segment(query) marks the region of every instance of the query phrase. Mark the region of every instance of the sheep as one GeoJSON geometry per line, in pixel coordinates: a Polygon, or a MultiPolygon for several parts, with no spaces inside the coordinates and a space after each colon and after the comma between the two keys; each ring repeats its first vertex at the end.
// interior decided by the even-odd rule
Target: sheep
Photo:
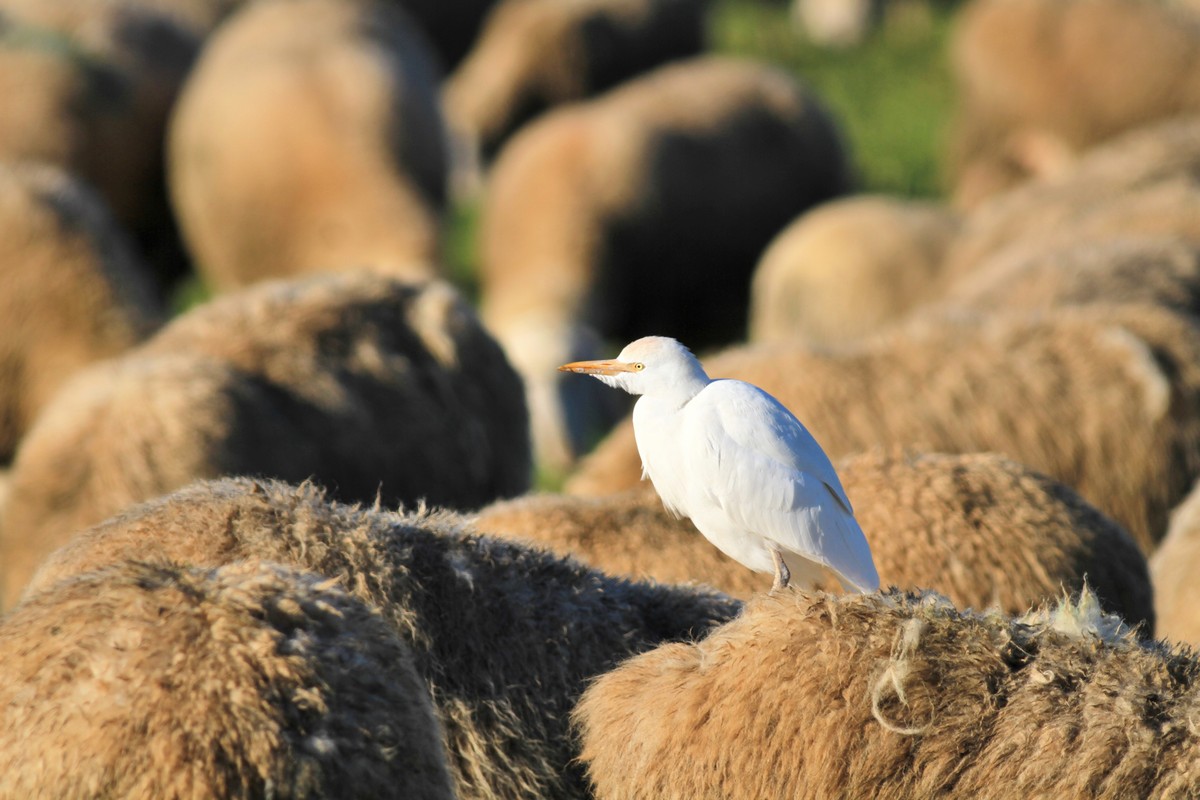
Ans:
{"type": "Polygon", "coordinates": [[[443,124],[436,96],[437,74],[429,48],[400,9],[371,3],[346,3],[333,0],[265,0],[238,9],[210,39],[183,91],[168,132],[168,184],[183,233],[200,275],[218,292],[269,278],[362,267],[409,278],[435,277],[447,170],[443,124]]]}
{"type": "Polygon", "coordinates": [[[1197,514],[1200,509],[1200,492],[1194,488],[1172,512],[1168,532],[1150,560],[1150,570],[1154,588],[1157,617],[1160,622],[1159,636],[1200,646],[1200,591],[1196,578],[1198,560],[1197,545],[1200,540],[1197,514]]]}
{"type": "MultiPolygon", "coordinates": [[[[1072,155],[1132,128],[1200,109],[1200,82],[1194,78],[1200,68],[1200,20],[1193,9],[1136,0],[977,0],[964,6],[951,41],[951,61],[961,100],[952,149],[952,172],[1000,175],[1007,170],[1019,181],[1025,168],[1044,172],[1068,167],[1072,155]]],[[[974,200],[980,199],[982,182],[977,174],[974,200]]],[[[1000,180],[991,189],[1005,188],[1000,180]]]]}
{"type": "Polygon", "coordinates": [[[232,474],[266,475],[297,481],[312,477],[330,486],[344,500],[418,501],[469,509],[528,490],[531,472],[527,417],[519,378],[459,295],[445,283],[411,284],[365,273],[266,284],[195,308],[122,357],[83,370],[62,387],[25,438],[13,463],[9,502],[0,521],[0,596],[11,602],[41,558],[75,532],[132,505],[200,479],[232,474]]]}
{"type": "MultiPolygon", "coordinates": [[[[970,319],[938,318],[911,324],[842,351],[818,350],[799,344],[762,345],[730,350],[705,362],[710,376],[741,378],[764,388],[792,410],[834,458],[884,445],[950,453],[996,451],[1070,486],[1129,531],[1147,555],[1166,531],[1168,511],[1186,494],[1200,470],[1200,329],[1192,319],[1159,307],[1098,305],[1059,311],[1053,316],[1001,314],[970,319]]],[[[586,459],[564,485],[569,494],[597,495],[619,491],[637,483],[641,468],[628,419],[586,459]]]]}
{"type": "Polygon", "coordinates": [[[940,296],[942,260],[961,224],[957,214],[936,203],[898,199],[879,195],[864,195],[828,202],[803,214],[774,238],[757,264],[752,278],[749,318],[750,341],[772,341],[800,338],[815,344],[831,344],[868,334],[899,318],[922,301],[940,296]]]}
{"type": "Polygon", "coordinates": [[[1088,153],[1067,173],[1057,178],[1035,181],[994,198],[966,217],[959,236],[951,246],[944,269],[949,276],[962,277],[1002,248],[1019,241],[1032,245],[1070,233],[1074,236],[1151,235],[1177,235],[1194,242],[1200,240],[1200,226],[1196,222],[1200,208],[1200,185],[1193,176],[1200,163],[1200,117],[1190,117],[1134,131],[1088,153]]]}
{"type": "Polygon", "coordinates": [[[127,229],[165,285],[182,276],[187,267],[167,204],[163,172],[163,141],[167,118],[200,45],[200,34],[174,15],[137,0],[4,0],[0,12],[0,94],[4,99],[4,114],[0,116],[0,160],[46,160],[88,180],[105,200],[120,224],[127,229]]]}
{"type": "Polygon", "coordinates": [[[1161,798],[1193,796],[1200,774],[1200,736],[1193,722],[1200,702],[1200,662],[1193,651],[1137,641],[1117,618],[1101,614],[1092,595],[1020,618],[962,612],[935,594],[885,593],[840,596],[790,591],[755,597],[740,616],[697,642],[667,644],[625,662],[590,685],[573,714],[583,739],[583,754],[598,800],[629,797],[767,799],[841,797],[921,798],[936,797],[1005,798],[1020,797],[1161,798]]]}
{"type": "Polygon", "coordinates": [[[493,9],[474,48],[446,82],[443,93],[447,116],[455,133],[473,143],[483,156],[491,158],[514,130],[549,107],[590,96],[670,60],[697,55],[704,49],[704,18],[709,0],[586,0],[570,3],[553,0],[504,0],[493,9]]]}
{"type": "Polygon", "coordinates": [[[121,353],[148,336],[159,323],[163,314],[154,280],[100,198],[80,181],[50,164],[0,162],[0,319],[5,320],[0,329],[0,464],[10,463],[18,443],[39,411],[68,377],[86,364],[121,353]]]}
{"type": "MultiPolygon", "coordinates": [[[[870,544],[882,585],[933,589],[943,593],[959,607],[998,608],[1006,614],[1021,613],[1062,591],[1081,591],[1085,578],[1108,612],[1118,614],[1150,635],[1154,630],[1153,599],[1145,559],[1129,534],[1067,487],[997,454],[917,454],[898,452],[860,454],[840,461],[837,470],[870,544]]],[[[688,520],[669,515],[648,483],[639,487],[611,496],[532,495],[497,502],[477,512],[471,523],[479,532],[540,546],[579,558],[606,573],[673,583],[697,580],[743,600],[767,588],[762,575],[749,571],[711,546],[688,520]]],[[[840,592],[839,581],[827,575],[816,588],[840,592]]]]}
{"type": "MultiPolygon", "coordinates": [[[[1047,241],[1019,242],[999,250],[946,290],[937,305],[948,310],[971,309],[981,312],[1004,309],[1047,312],[1061,306],[1095,303],[1130,302],[1160,305],[1185,314],[1200,315],[1200,243],[1169,236],[1079,236],[1069,233],[1047,241]]],[[[931,313],[929,308],[916,310],[920,313],[931,313]]]]}
{"type": "Polygon", "coordinates": [[[480,233],[482,316],[527,382],[538,464],[563,469],[589,445],[588,436],[614,421],[600,408],[562,400],[561,391],[580,391],[562,381],[553,368],[567,360],[592,356],[579,347],[600,337],[628,340],[649,332],[674,336],[697,346],[740,338],[745,329],[750,277],[756,259],[771,237],[801,210],[845,191],[849,182],[847,162],[834,121],[810,93],[781,71],[734,59],[708,57],[667,65],[596,98],[545,114],[515,135],[495,164],[483,209],[480,233]]]}
{"type": "Polygon", "coordinates": [[[127,558],[180,560],[207,566],[249,558],[272,560],[338,579],[349,592],[379,608],[413,651],[417,671],[428,684],[443,733],[448,760],[459,800],[479,798],[589,797],[567,716],[589,680],[629,656],[663,643],[699,636],[737,614],[741,603],[707,590],[631,582],[606,576],[571,560],[471,533],[462,517],[443,510],[402,513],[330,503],[320,488],[240,478],[201,483],[135,508],[76,537],[44,564],[29,592],[127,558]]]}
{"type": "Polygon", "coordinates": [[[1200,244],[1200,188],[1189,175],[1200,162],[1200,120],[1187,120],[1137,132],[1091,153],[1067,176],[1031,184],[960,219],[943,210],[931,208],[924,224],[936,233],[930,238],[917,239],[916,205],[878,198],[853,198],[828,204],[802,216],[772,244],[756,271],[751,310],[751,339],[765,341],[802,336],[813,342],[831,344],[878,329],[883,321],[894,322],[907,312],[927,315],[930,304],[981,308],[1006,296],[1005,307],[1097,300],[1180,302],[1191,257],[1185,251],[1200,244]],[[1135,243],[1104,245],[1100,242],[1147,237],[1174,237],[1180,241],[1154,248],[1144,257],[1171,263],[1155,268],[1155,280],[1137,281],[1130,271],[1144,259],[1135,243]],[[884,272],[895,263],[913,264],[909,270],[884,272]],[[1088,292],[1084,282],[1110,274],[1088,292]],[[914,219],[897,229],[903,212],[914,219]],[[835,292],[845,292],[852,300],[839,301],[835,292]],[[1001,259],[1009,262],[1009,267],[991,266],[1001,259]],[[896,274],[912,283],[897,285],[896,274]],[[1054,271],[1034,265],[1056,264],[1054,271]],[[1056,291],[1055,299],[1039,293],[1056,291]],[[912,252],[923,245],[924,255],[912,252]]]}
{"type": "Polygon", "coordinates": [[[67,580],[29,599],[0,623],[0,797],[330,797],[402,797],[448,800],[454,796],[428,691],[415,670],[411,651],[374,609],[317,576],[262,563],[247,562],[211,569],[128,562],[67,580]]]}

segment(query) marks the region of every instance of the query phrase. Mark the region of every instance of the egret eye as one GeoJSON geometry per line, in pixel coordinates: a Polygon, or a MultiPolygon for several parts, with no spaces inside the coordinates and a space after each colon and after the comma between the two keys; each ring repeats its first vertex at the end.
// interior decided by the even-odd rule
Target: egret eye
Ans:
{"type": "Polygon", "coordinates": [[[634,370],[639,372],[645,370],[645,364],[641,362],[636,362],[632,365],[634,370]]]}

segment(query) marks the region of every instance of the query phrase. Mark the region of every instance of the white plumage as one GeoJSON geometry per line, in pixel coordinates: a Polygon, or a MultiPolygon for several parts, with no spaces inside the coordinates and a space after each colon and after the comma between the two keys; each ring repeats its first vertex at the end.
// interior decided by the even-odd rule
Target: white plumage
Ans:
{"type": "Polygon", "coordinates": [[[575,362],[562,366],[561,370],[590,374],[609,385],[639,396],[633,414],[635,436],[644,469],[669,511],[688,518],[721,551],[751,569],[775,574],[775,587],[786,586],[791,572],[810,582],[824,565],[834,571],[846,586],[863,592],[878,590],[879,581],[868,544],[831,462],[807,429],[775,398],[753,385],[734,380],[711,380],[690,351],[674,339],[647,336],[630,344],[613,360],[575,362]]]}

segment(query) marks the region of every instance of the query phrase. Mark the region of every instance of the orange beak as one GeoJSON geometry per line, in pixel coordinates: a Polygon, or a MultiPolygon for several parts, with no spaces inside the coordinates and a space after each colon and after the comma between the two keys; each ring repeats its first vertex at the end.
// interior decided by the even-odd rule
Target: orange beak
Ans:
{"type": "Polygon", "coordinates": [[[611,359],[607,360],[581,361],[568,363],[558,367],[559,371],[587,374],[614,375],[624,372],[636,372],[632,363],[611,359]]]}

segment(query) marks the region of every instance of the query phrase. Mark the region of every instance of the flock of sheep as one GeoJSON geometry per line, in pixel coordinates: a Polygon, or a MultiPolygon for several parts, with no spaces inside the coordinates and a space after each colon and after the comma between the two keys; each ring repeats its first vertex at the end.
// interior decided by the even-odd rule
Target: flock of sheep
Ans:
{"type": "Polygon", "coordinates": [[[853,158],[835,116],[796,75],[767,63],[706,54],[706,0],[0,0],[0,798],[69,797],[745,798],[1200,797],[1200,424],[1200,12],[1180,0],[963,0],[949,55],[959,91],[946,202],[857,193],[853,158]],[[642,334],[671,335],[700,350],[709,374],[755,382],[795,411],[832,457],[869,540],[885,591],[842,596],[834,579],[777,593],[666,511],[646,481],[619,394],[555,371],[564,361],[607,356],[642,334]],[[447,280],[442,260],[448,208],[464,195],[479,198],[477,306],[447,280]],[[215,295],[178,314],[168,306],[180,279],[199,279],[215,295]],[[561,493],[531,492],[535,471],[567,475],[561,493]]]}

